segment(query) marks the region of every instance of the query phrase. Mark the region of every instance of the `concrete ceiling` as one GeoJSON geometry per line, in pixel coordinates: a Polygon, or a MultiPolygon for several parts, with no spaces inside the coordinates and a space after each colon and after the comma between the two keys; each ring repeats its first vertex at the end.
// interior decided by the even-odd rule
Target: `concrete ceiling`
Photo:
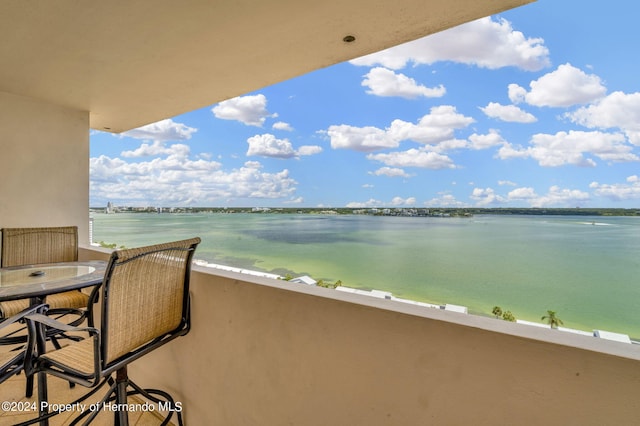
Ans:
{"type": "Polygon", "coordinates": [[[154,0],[142,1],[120,0],[32,0],[4,1],[0,2],[0,91],[31,97],[68,107],[90,112],[90,126],[95,129],[120,132],[209,105],[312,71],[412,40],[462,23],[528,3],[534,0],[316,0],[154,0]],[[346,44],[342,38],[354,35],[355,41],[346,44]]]}

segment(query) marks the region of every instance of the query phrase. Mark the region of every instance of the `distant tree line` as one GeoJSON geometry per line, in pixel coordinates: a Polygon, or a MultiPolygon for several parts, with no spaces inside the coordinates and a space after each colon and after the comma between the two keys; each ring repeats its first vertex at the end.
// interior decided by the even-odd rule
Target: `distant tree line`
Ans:
{"type": "MultiPolygon", "coordinates": [[[[475,215],[539,215],[604,216],[640,216],[640,208],[635,209],[615,208],[488,208],[471,207],[467,208],[349,208],[344,207],[336,208],[258,208],[252,207],[248,208],[216,207],[148,207],[144,208],[126,207],[116,207],[117,212],[136,213],[220,213],[284,214],[325,214],[348,215],[358,214],[365,215],[394,215],[417,216],[438,216],[469,217],[475,215]]],[[[91,210],[95,212],[104,212],[107,208],[101,207],[92,207],[91,210]]]]}

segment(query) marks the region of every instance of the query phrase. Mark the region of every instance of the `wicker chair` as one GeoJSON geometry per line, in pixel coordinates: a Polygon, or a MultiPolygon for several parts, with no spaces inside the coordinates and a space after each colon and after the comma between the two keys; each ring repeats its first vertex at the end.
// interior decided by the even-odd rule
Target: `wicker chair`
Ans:
{"type": "MultiPolygon", "coordinates": [[[[190,326],[189,283],[192,258],[200,238],[186,240],[132,249],[114,251],[111,256],[100,291],[101,322],[99,328],[89,327],[67,327],[42,314],[26,317],[30,336],[28,354],[36,354],[28,373],[38,373],[38,395],[41,407],[46,399],[46,373],[89,387],[100,387],[108,382],[111,387],[100,403],[112,401],[115,393],[115,404],[127,404],[127,389],[130,385],[134,389],[129,394],[138,393],[155,402],[162,401],[153,395],[161,396],[165,402],[173,406],[174,402],[166,392],[153,389],[143,390],[128,379],[127,370],[128,364],[172,340],[188,333],[190,326]],[[43,336],[47,327],[86,332],[90,337],[60,349],[44,353],[43,336]],[[111,376],[116,372],[115,383],[111,376]]],[[[128,425],[127,411],[116,413],[115,424],[128,425]]],[[[98,412],[87,413],[91,422],[98,412]]],[[[182,425],[182,417],[178,411],[178,422],[182,425]]],[[[44,412],[40,416],[52,415],[44,412]]],[[[172,410],[166,421],[171,418],[172,410]]]]}
{"type": "MultiPolygon", "coordinates": [[[[24,367],[25,352],[22,350],[9,350],[0,352],[0,384],[12,376],[19,373],[24,367]]],[[[32,306],[9,318],[0,323],[0,334],[8,330],[10,331],[14,328],[16,323],[23,321],[25,316],[37,313],[40,313],[44,311],[45,305],[40,305],[32,306]]]]}
{"type": "MultiPolygon", "coordinates": [[[[78,232],[76,226],[57,227],[2,228],[0,266],[4,267],[75,261],[78,259],[78,232]]],[[[90,326],[94,325],[91,311],[88,307],[90,296],[81,291],[69,291],[47,296],[46,303],[49,307],[47,314],[56,318],[65,317],[65,321],[71,325],[79,325],[87,319],[90,326]]],[[[30,306],[32,301],[27,299],[0,302],[0,320],[17,314],[30,306]]],[[[12,333],[0,337],[0,345],[24,345],[27,341],[27,336],[24,330],[14,329],[12,333]]],[[[58,340],[66,335],[50,329],[49,336],[56,347],[60,347],[58,340]]],[[[27,377],[25,395],[30,398],[33,393],[33,377],[27,377]]]]}
{"type": "MultiPolygon", "coordinates": [[[[0,266],[4,267],[46,263],[77,261],[78,257],[78,247],[77,226],[67,227],[13,228],[2,228],[2,240],[0,262],[0,266]]],[[[79,317],[73,320],[72,324],[80,324],[88,312],[87,308],[89,299],[88,295],[80,291],[70,291],[48,296],[45,301],[50,306],[49,315],[59,314],[61,315],[72,314],[79,317]]],[[[29,299],[0,302],[0,313],[3,318],[7,318],[27,308],[31,304],[29,299]]]]}

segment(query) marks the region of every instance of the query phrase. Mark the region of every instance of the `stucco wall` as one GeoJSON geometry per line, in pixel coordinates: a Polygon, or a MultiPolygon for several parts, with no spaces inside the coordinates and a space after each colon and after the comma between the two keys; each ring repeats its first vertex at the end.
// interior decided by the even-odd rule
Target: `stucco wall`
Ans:
{"type": "Polygon", "coordinates": [[[77,225],[79,229],[79,241],[88,241],[89,129],[88,113],[45,103],[33,99],[0,92],[0,227],[54,226],[77,225]]]}
{"type": "Polygon", "coordinates": [[[435,310],[420,314],[383,309],[351,301],[355,297],[324,289],[299,286],[300,290],[287,290],[291,284],[264,285],[265,281],[224,272],[202,273],[196,269],[193,274],[193,331],[137,362],[130,368],[130,377],[142,386],[168,389],[184,406],[188,425],[313,425],[530,424],[633,424],[637,419],[640,396],[640,348],[628,345],[500,321],[435,310]],[[567,341],[570,345],[558,344],[554,341],[567,341]]]}

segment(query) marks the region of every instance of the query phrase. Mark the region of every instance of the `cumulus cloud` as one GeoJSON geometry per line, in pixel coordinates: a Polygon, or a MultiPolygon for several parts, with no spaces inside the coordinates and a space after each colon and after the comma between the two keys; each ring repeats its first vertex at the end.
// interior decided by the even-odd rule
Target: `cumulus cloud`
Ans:
{"type": "MultiPolygon", "coordinates": [[[[506,198],[500,197],[501,202],[521,202],[525,203],[530,207],[538,208],[545,207],[574,207],[583,205],[590,200],[590,195],[586,192],[578,190],[564,189],[557,186],[551,186],[546,194],[542,195],[538,194],[533,187],[521,187],[514,189],[508,193],[506,198]]],[[[493,191],[486,194],[483,193],[479,195],[487,195],[488,198],[493,195],[493,191]]]]}
{"type": "Polygon", "coordinates": [[[269,173],[261,170],[262,166],[257,162],[248,162],[241,168],[225,171],[219,162],[189,158],[188,152],[178,147],[173,153],[146,161],[130,162],[102,155],[90,159],[90,191],[93,199],[112,200],[133,205],[147,205],[151,204],[170,205],[182,205],[216,203],[216,201],[240,198],[290,198],[295,192],[297,182],[289,176],[289,171],[285,169],[276,173],[269,173]]]}
{"type": "Polygon", "coordinates": [[[378,207],[384,204],[380,201],[372,198],[365,202],[350,202],[346,204],[347,209],[348,208],[367,208],[378,207]]]}
{"type": "Polygon", "coordinates": [[[498,158],[504,159],[519,158],[531,158],[537,161],[542,167],[555,167],[568,164],[585,167],[595,167],[597,163],[586,155],[593,156],[608,162],[623,162],[640,161],[639,157],[632,152],[633,148],[625,143],[624,135],[605,133],[597,131],[588,132],[578,131],[571,131],[567,132],[559,132],[554,135],[548,134],[536,134],[532,137],[530,146],[525,148],[516,148],[506,142],[498,152],[498,158]]]}
{"type": "Polygon", "coordinates": [[[430,113],[422,117],[416,124],[403,121],[399,119],[394,120],[388,130],[388,134],[394,139],[399,141],[408,140],[426,144],[448,140],[453,138],[455,130],[467,127],[475,121],[473,118],[465,116],[457,112],[455,106],[445,105],[430,108],[430,113]]]}
{"type": "Polygon", "coordinates": [[[327,132],[331,142],[332,149],[350,149],[363,152],[370,152],[378,150],[398,147],[399,141],[390,136],[386,131],[372,126],[358,127],[347,125],[331,125],[327,132]]]}
{"type": "Polygon", "coordinates": [[[606,89],[598,76],[586,73],[566,62],[558,67],[555,71],[545,74],[537,80],[530,82],[530,91],[516,84],[509,84],[508,89],[509,99],[515,103],[525,102],[533,106],[560,107],[569,107],[574,105],[590,103],[606,95],[606,89]]]}
{"type": "Polygon", "coordinates": [[[538,196],[533,188],[529,187],[522,187],[513,190],[508,193],[507,198],[510,200],[529,200],[537,198],[538,196]]]}
{"type": "Polygon", "coordinates": [[[452,159],[447,156],[435,152],[416,149],[409,149],[411,150],[397,152],[374,154],[368,154],[367,159],[380,162],[388,166],[395,167],[410,167],[423,168],[435,170],[446,169],[452,169],[456,167],[452,159]]]}
{"type": "Polygon", "coordinates": [[[296,158],[300,156],[305,156],[314,155],[322,152],[322,148],[318,146],[303,146],[296,150],[293,147],[290,141],[286,139],[277,139],[273,134],[256,135],[247,139],[249,146],[246,156],[259,156],[285,159],[292,158],[296,158]]]}
{"type": "Polygon", "coordinates": [[[398,168],[386,167],[382,167],[377,170],[369,173],[377,176],[398,177],[402,177],[406,178],[411,176],[402,169],[398,168]]]}
{"type": "Polygon", "coordinates": [[[611,94],[591,105],[583,107],[572,113],[566,115],[574,122],[589,128],[619,128],[625,133],[631,143],[640,147],[640,92],[626,94],[618,91],[611,94]]]}
{"type": "Polygon", "coordinates": [[[428,207],[467,207],[468,204],[458,200],[451,194],[442,194],[441,196],[434,198],[424,202],[423,204],[428,207]]]}
{"type": "Polygon", "coordinates": [[[476,201],[476,206],[485,206],[502,204],[508,201],[507,199],[495,193],[495,191],[491,188],[474,188],[470,197],[472,199],[476,201]]]}
{"type": "Polygon", "coordinates": [[[377,67],[370,70],[365,76],[362,85],[369,88],[366,93],[383,97],[400,97],[408,99],[414,99],[420,97],[442,97],[447,92],[443,85],[433,88],[429,88],[423,85],[419,85],[414,79],[407,76],[382,67],[377,67]]]}
{"type": "Polygon", "coordinates": [[[288,131],[290,132],[294,130],[292,126],[288,123],[280,121],[273,124],[272,127],[275,130],[279,130],[288,131]]]}
{"type": "Polygon", "coordinates": [[[594,192],[595,195],[606,197],[614,201],[633,200],[640,200],[640,179],[637,175],[627,176],[626,183],[602,184],[593,181],[589,186],[594,192]]]}
{"type": "Polygon", "coordinates": [[[284,201],[283,200],[283,204],[301,204],[304,202],[304,198],[300,196],[301,197],[297,197],[284,201]]]}
{"type": "Polygon", "coordinates": [[[528,123],[532,123],[537,121],[536,117],[532,114],[529,113],[514,105],[502,105],[498,103],[490,102],[487,106],[479,108],[489,117],[494,118],[507,122],[528,123]]]}
{"type": "Polygon", "coordinates": [[[268,134],[264,134],[260,135],[256,135],[246,140],[249,146],[246,156],[259,156],[279,158],[291,158],[296,156],[296,153],[291,143],[286,139],[277,139],[274,135],[268,134]]]}
{"type": "Polygon", "coordinates": [[[557,186],[552,186],[546,195],[540,196],[531,200],[530,203],[531,207],[571,207],[583,205],[590,199],[590,195],[586,192],[578,190],[564,189],[557,186]]]}
{"type": "Polygon", "coordinates": [[[297,152],[299,156],[306,156],[315,155],[320,153],[323,151],[322,147],[315,145],[306,145],[298,148],[297,152]]]}
{"type": "Polygon", "coordinates": [[[274,117],[278,114],[270,114],[267,110],[267,99],[263,94],[238,97],[223,101],[213,107],[212,111],[215,117],[220,119],[240,121],[246,125],[262,127],[267,117],[274,117]]]}
{"type": "Polygon", "coordinates": [[[430,113],[424,116],[415,124],[398,119],[394,120],[388,128],[382,129],[373,126],[359,127],[344,125],[332,125],[327,131],[333,149],[350,149],[363,152],[368,152],[399,147],[400,142],[407,140],[425,144],[444,143],[441,147],[432,146],[432,150],[454,149],[464,146],[466,142],[453,140],[455,130],[465,127],[474,122],[472,118],[459,114],[453,106],[444,105],[431,108],[430,113]]]}
{"type": "Polygon", "coordinates": [[[416,201],[416,197],[401,198],[403,197],[395,197],[391,200],[390,205],[398,207],[403,206],[411,206],[415,205],[416,201]]]}
{"type": "Polygon", "coordinates": [[[396,196],[390,202],[386,203],[372,198],[364,202],[350,202],[346,204],[346,208],[370,208],[388,206],[396,207],[407,206],[411,206],[415,205],[416,201],[415,197],[404,198],[396,196]]]}
{"type": "Polygon", "coordinates": [[[489,148],[500,145],[504,145],[506,142],[498,132],[498,131],[491,129],[488,134],[481,135],[475,133],[468,137],[470,143],[469,147],[476,150],[480,150],[489,148]]]}
{"type": "Polygon", "coordinates": [[[189,155],[190,149],[187,145],[181,144],[173,144],[168,147],[162,142],[158,141],[154,141],[153,144],[144,143],[138,148],[134,150],[125,151],[121,153],[122,157],[129,158],[168,155],[189,155]]]}
{"type": "Polygon", "coordinates": [[[478,66],[483,68],[494,69],[511,66],[530,71],[536,71],[549,66],[549,52],[541,38],[526,38],[522,32],[513,29],[509,21],[502,19],[494,20],[490,17],[487,17],[376,53],[350,61],[355,65],[367,66],[380,65],[392,69],[401,69],[409,63],[420,64],[432,64],[439,61],[450,61],[478,66]]]}
{"type": "Polygon", "coordinates": [[[187,140],[191,138],[192,133],[198,132],[196,128],[189,127],[184,124],[175,122],[171,119],[166,119],[134,129],[122,133],[121,136],[131,137],[132,138],[146,140],[151,140],[161,142],[176,141],[187,140]]]}

